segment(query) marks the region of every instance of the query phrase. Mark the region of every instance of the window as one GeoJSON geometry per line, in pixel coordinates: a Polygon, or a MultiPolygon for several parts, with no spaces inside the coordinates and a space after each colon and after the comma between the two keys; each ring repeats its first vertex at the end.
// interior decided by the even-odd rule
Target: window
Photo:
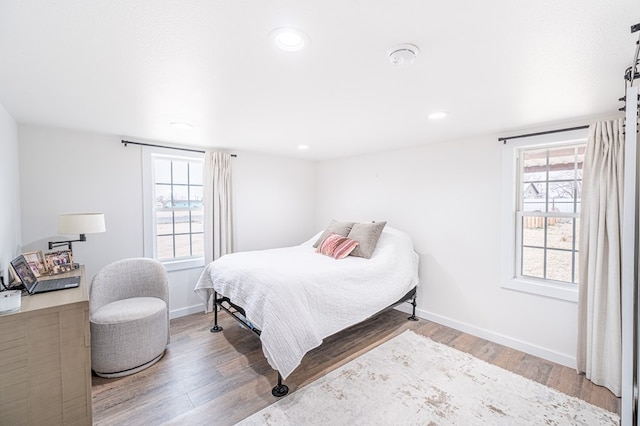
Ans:
{"type": "Polygon", "coordinates": [[[577,283],[577,239],[579,227],[580,192],[585,144],[550,148],[520,149],[518,156],[519,204],[517,208],[518,260],[517,265],[521,276],[554,280],[569,283],[577,283]]]}
{"type": "Polygon", "coordinates": [[[144,171],[145,236],[145,256],[154,258],[164,263],[169,270],[200,266],[204,264],[203,196],[203,154],[180,153],[176,155],[179,151],[153,148],[144,148],[144,171]]]}
{"type": "Polygon", "coordinates": [[[505,190],[505,205],[503,217],[505,229],[504,272],[503,287],[577,302],[579,217],[581,204],[582,168],[586,144],[586,130],[576,131],[571,136],[564,133],[548,135],[544,138],[528,138],[522,141],[508,141],[504,148],[505,190]]]}

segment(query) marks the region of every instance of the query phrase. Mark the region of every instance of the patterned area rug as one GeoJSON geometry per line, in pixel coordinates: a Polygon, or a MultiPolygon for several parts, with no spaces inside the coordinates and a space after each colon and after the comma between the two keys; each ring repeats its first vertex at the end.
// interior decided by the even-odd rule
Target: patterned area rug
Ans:
{"type": "Polygon", "coordinates": [[[314,382],[298,390],[242,421],[241,425],[305,425],[309,424],[356,425],[578,425],[619,425],[619,419],[617,415],[485,362],[472,356],[438,343],[410,331],[406,331],[314,382]]]}

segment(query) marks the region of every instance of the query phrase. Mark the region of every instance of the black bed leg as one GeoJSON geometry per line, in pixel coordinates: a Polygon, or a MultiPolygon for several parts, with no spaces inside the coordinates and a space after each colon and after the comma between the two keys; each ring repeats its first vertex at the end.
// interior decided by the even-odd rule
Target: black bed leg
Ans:
{"type": "Polygon", "coordinates": [[[210,332],[215,333],[223,331],[222,327],[218,325],[218,313],[217,296],[217,292],[214,292],[213,298],[214,318],[214,325],[210,330],[210,332]]]}
{"type": "Polygon", "coordinates": [[[289,391],[288,386],[282,384],[282,378],[279,372],[278,373],[278,381],[277,385],[273,387],[272,391],[272,395],[276,397],[280,397],[285,396],[288,392],[289,391]]]}
{"type": "Polygon", "coordinates": [[[418,316],[417,318],[415,314],[416,312],[416,306],[417,304],[416,299],[416,295],[414,295],[411,302],[412,308],[412,314],[409,318],[408,316],[408,320],[414,321],[418,321],[418,316]]]}

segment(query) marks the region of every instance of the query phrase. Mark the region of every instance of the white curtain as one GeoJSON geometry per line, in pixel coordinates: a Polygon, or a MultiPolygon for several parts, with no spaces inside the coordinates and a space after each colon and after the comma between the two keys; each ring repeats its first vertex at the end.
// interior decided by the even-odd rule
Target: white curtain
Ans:
{"type": "Polygon", "coordinates": [[[621,393],[621,241],[623,197],[624,151],[623,119],[598,123],[590,126],[583,167],[582,204],[580,218],[578,332],[577,369],[595,384],[607,387],[618,397],[621,393]]]}
{"type": "Polygon", "coordinates": [[[204,228],[205,262],[208,263],[220,257],[233,251],[233,233],[231,191],[231,154],[224,152],[205,151],[204,176],[204,228]]]}

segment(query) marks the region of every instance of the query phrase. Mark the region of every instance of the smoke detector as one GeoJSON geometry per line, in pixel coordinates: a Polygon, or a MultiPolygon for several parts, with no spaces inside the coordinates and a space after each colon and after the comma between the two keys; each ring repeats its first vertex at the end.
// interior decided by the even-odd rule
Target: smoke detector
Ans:
{"type": "Polygon", "coordinates": [[[419,48],[415,45],[406,43],[395,46],[388,51],[388,57],[392,66],[403,67],[409,66],[412,63],[419,52],[419,48]]]}

